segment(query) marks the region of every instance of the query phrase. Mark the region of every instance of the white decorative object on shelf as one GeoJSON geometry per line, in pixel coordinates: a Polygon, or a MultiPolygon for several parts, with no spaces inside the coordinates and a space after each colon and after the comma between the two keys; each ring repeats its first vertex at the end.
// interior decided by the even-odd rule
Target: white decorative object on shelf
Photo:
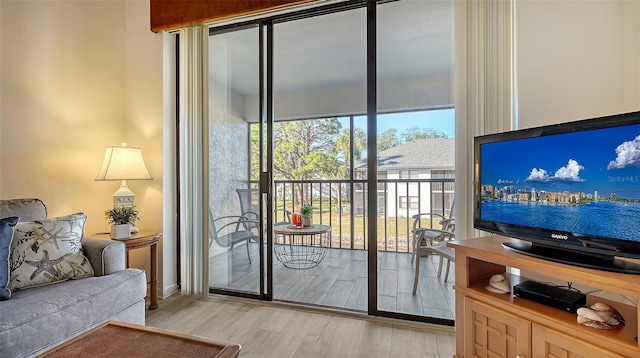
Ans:
{"type": "Polygon", "coordinates": [[[612,329],[611,325],[617,325],[626,323],[623,316],[613,307],[605,303],[598,302],[589,307],[582,307],[577,310],[577,321],[579,324],[601,330],[610,330],[612,329]]]}
{"type": "Polygon", "coordinates": [[[489,283],[485,288],[491,292],[498,293],[502,294],[511,292],[511,288],[509,283],[505,276],[499,274],[495,274],[490,278],[489,283]]]}

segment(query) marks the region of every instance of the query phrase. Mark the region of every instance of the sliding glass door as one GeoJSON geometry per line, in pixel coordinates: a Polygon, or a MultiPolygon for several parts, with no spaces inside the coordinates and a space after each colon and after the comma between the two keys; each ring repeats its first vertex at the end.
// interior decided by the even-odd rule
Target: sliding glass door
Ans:
{"type": "Polygon", "coordinates": [[[208,157],[209,169],[208,177],[209,205],[208,217],[209,227],[209,267],[210,287],[213,291],[261,297],[264,291],[264,229],[259,181],[261,159],[260,136],[264,133],[261,129],[261,78],[260,27],[254,25],[230,31],[212,32],[209,38],[209,100],[208,157]]]}
{"type": "Polygon", "coordinates": [[[414,226],[443,231],[452,218],[454,170],[453,47],[453,1],[388,1],[382,2],[347,2],[243,24],[212,28],[210,39],[209,197],[210,233],[210,291],[364,312],[371,314],[449,324],[453,324],[453,273],[438,273],[439,254],[413,255],[419,245],[437,242],[419,239],[414,226]],[[302,211],[304,205],[310,205],[311,228],[291,228],[291,214],[302,211]],[[430,213],[428,221],[414,218],[419,213],[430,213]]]}
{"type": "Polygon", "coordinates": [[[360,128],[355,127],[353,115],[366,112],[366,7],[314,16],[280,21],[274,24],[273,53],[274,122],[273,177],[275,186],[274,199],[278,208],[299,212],[304,203],[312,207],[312,226],[328,232],[312,237],[323,239],[322,248],[305,248],[310,255],[317,252],[317,265],[304,269],[291,269],[278,260],[274,261],[274,299],[291,302],[367,312],[367,281],[365,241],[362,212],[355,214],[351,204],[355,190],[353,165],[361,160],[365,152],[360,149],[354,158],[352,133],[366,131],[366,123],[359,121],[360,128]]]}
{"type": "Polygon", "coordinates": [[[443,262],[444,268],[439,272],[441,257],[431,249],[440,241],[453,238],[453,234],[443,234],[439,231],[453,228],[442,220],[452,218],[454,167],[453,50],[453,1],[398,1],[379,4],[376,9],[377,87],[376,146],[370,149],[377,157],[377,183],[369,186],[376,189],[378,217],[371,220],[377,220],[378,251],[377,286],[377,310],[397,314],[430,317],[443,324],[454,318],[454,274],[447,269],[448,261],[443,262]]]}

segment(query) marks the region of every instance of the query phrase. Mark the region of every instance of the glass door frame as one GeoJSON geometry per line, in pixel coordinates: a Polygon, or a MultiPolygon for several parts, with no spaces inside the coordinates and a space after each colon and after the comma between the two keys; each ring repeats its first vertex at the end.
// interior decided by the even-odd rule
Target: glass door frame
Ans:
{"type": "MultiPolygon", "coordinates": [[[[260,27],[261,31],[260,46],[261,60],[266,57],[266,63],[260,65],[261,71],[266,69],[266,82],[264,82],[265,76],[261,75],[260,82],[260,92],[261,104],[260,109],[264,108],[265,112],[261,113],[260,140],[261,142],[260,149],[266,149],[266,155],[261,155],[261,180],[260,186],[261,198],[266,200],[260,200],[261,209],[263,215],[265,212],[262,207],[266,201],[266,241],[267,245],[266,270],[267,281],[266,284],[266,290],[262,289],[264,296],[264,300],[273,301],[273,289],[274,247],[273,242],[274,236],[273,229],[274,205],[273,194],[272,190],[273,186],[273,126],[274,122],[273,63],[274,56],[273,49],[273,22],[261,22],[260,27]],[[266,145],[262,146],[262,141],[266,136],[266,145]],[[266,133],[264,136],[262,131],[266,129],[266,133]],[[265,40],[265,36],[267,46],[264,48],[265,40]],[[263,159],[266,161],[265,165],[262,164],[263,159]],[[262,33],[266,28],[266,34],[262,33]],[[266,94],[262,93],[266,88],[266,94]],[[262,98],[266,99],[262,103],[262,98]]],[[[262,267],[264,270],[265,266],[263,263],[262,267]]]]}
{"type": "MultiPolygon", "coordinates": [[[[272,123],[273,115],[266,115],[273,110],[271,89],[267,88],[265,93],[265,78],[265,71],[268,78],[272,67],[271,61],[265,61],[265,25],[263,21],[253,21],[248,23],[221,27],[210,27],[208,36],[258,27],[258,67],[258,77],[259,89],[258,98],[259,106],[258,110],[259,124],[259,165],[260,179],[258,183],[259,202],[258,219],[259,227],[266,225],[264,230],[258,230],[259,242],[259,289],[257,293],[253,293],[219,288],[209,287],[209,293],[263,300],[272,300],[273,280],[272,259],[273,255],[267,253],[272,253],[272,222],[273,218],[272,207],[272,200],[266,200],[267,204],[266,218],[265,219],[264,195],[271,192],[271,173],[264,168],[271,168],[273,161],[269,159],[272,154],[272,130],[265,131],[265,126],[272,127],[266,123],[272,123]],[[267,135],[266,158],[263,152],[265,134],[267,135]],[[267,250],[264,244],[266,238],[267,250]],[[265,271],[267,278],[265,283],[265,271]]],[[[247,153],[251,157],[251,141],[249,140],[247,145],[248,149],[247,153]]],[[[246,177],[250,178],[251,172],[250,159],[246,177]]]]}
{"type": "MultiPolygon", "coordinates": [[[[372,1],[338,3],[260,19],[210,28],[210,35],[224,31],[231,31],[249,26],[259,26],[260,38],[260,119],[262,124],[260,128],[260,148],[267,151],[260,156],[261,169],[260,184],[261,198],[260,202],[261,220],[264,214],[265,233],[261,233],[261,238],[266,234],[266,251],[263,244],[260,248],[261,261],[260,294],[256,295],[210,288],[210,292],[228,295],[273,301],[273,230],[274,202],[272,197],[273,177],[272,173],[273,161],[274,87],[273,68],[274,55],[273,48],[273,29],[275,24],[330,13],[366,7],[367,82],[366,86],[367,146],[368,153],[377,153],[377,147],[377,6],[391,0],[376,0],[372,1]],[[266,138],[266,143],[261,142],[266,138]]],[[[367,190],[368,227],[367,266],[368,283],[367,291],[368,303],[367,314],[371,315],[444,325],[453,326],[453,320],[380,310],[378,308],[378,288],[377,209],[377,190],[367,190]]],[[[376,188],[378,179],[376,156],[367,156],[367,188],[376,188]]]]}

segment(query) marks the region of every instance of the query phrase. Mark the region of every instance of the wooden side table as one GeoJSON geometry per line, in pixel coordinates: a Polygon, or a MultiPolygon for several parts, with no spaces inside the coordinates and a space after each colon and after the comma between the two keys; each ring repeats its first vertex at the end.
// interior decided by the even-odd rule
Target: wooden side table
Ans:
{"type": "MultiPolygon", "coordinates": [[[[158,308],[157,295],[157,256],[158,258],[157,249],[157,245],[163,234],[150,230],[141,230],[136,234],[132,234],[131,239],[125,240],[116,240],[123,242],[126,246],[127,251],[126,260],[126,266],[129,267],[129,251],[132,250],[146,247],[150,247],[150,282],[148,282],[150,286],[150,302],[149,309],[152,310],[158,308]]],[[[104,238],[111,239],[109,233],[98,233],[93,235],[93,237],[104,238]]]]}

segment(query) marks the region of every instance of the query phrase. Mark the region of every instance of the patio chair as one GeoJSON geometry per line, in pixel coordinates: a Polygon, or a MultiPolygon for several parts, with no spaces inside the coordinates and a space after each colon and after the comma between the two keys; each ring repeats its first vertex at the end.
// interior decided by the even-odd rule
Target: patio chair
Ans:
{"type": "Polygon", "coordinates": [[[249,246],[250,241],[259,242],[259,236],[249,229],[246,229],[251,226],[257,227],[257,222],[246,218],[245,216],[225,216],[214,219],[213,214],[210,210],[209,213],[209,247],[215,241],[219,246],[232,249],[237,244],[244,242],[246,243],[247,253],[250,264],[251,260],[249,246]],[[217,224],[221,225],[218,229],[217,224]]]}
{"type": "MultiPolygon", "coordinates": [[[[257,203],[259,197],[259,193],[257,189],[236,189],[239,198],[241,209],[241,215],[251,221],[255,221],[255,224],[247,224],[247,229],[250,230],[257,228],[259,219],[259,207],[257,203]]],[[[287,223],[291,224],[291,211],[284,209],[277,209],[275,212],[283,211],[283,219],[286,221],[280,221],[273,224],[276,225],[287,223]]]]}
{"type": "MultiPolygon", "coordinates": [[[[445,219],[441,221],[442,226],[442,230],[438,229],[424,228],[416,227],[414,222],[414,253],[415,267],[413,293],[415,296],[417,289],[419,277],[420,261],[421,257],[427,257],[431,255],[436,255],[440,256],[439,266],[438,270],[437,277],[441,277],[443,261],[447,260],[445,279],[447,283],[449,274],[451,262],[455,261],[454,251],[446,245],[446,241],[455,240],[455,219],[445,219]]],[[[420,214],[416,214],[413,219],[420,221],[420,214]]]]}
{"type": "MultiPolygon", "coordinates": [[[[413,221],[412,232],[412,240],[411,246],[415,248],[417,243],[416,240],[425,240],[430,241],[426,244],[433,244],[436,240],[437,242],[440,235],[437,234],[437,230],[433,230],[431,233],[427,233],[424,229],[434,229],[432,225],[433,220],[439,220],[439,224],[441,225],[441,230],[449,231],[453,232],[455,230],[447,228],[448,225],[454,225],[455,220],[454,209],[455,201],[453,201],[449,210],[449,215],[445,216],[441,214],[433,213],[420,213],[412,216],[413,221]],[[425,219],[429,226],[423,227],[425,219]]],[[[413,250],[411,262],[413,264],[416,254],[416,250],[413,250]]]]}
{"type": "Polygon", "coordinates": [[[246,226],[247,230],[251,230],[258,227],[257,223],[259,219],[259,206],[254,203],[254,198],[257,202],[259,195],[257,189],[236,189],[238,196],[240,204],[241,211],[241,215],[251,221],[255,221],[255,224],[247,224],[246,226]]]}

